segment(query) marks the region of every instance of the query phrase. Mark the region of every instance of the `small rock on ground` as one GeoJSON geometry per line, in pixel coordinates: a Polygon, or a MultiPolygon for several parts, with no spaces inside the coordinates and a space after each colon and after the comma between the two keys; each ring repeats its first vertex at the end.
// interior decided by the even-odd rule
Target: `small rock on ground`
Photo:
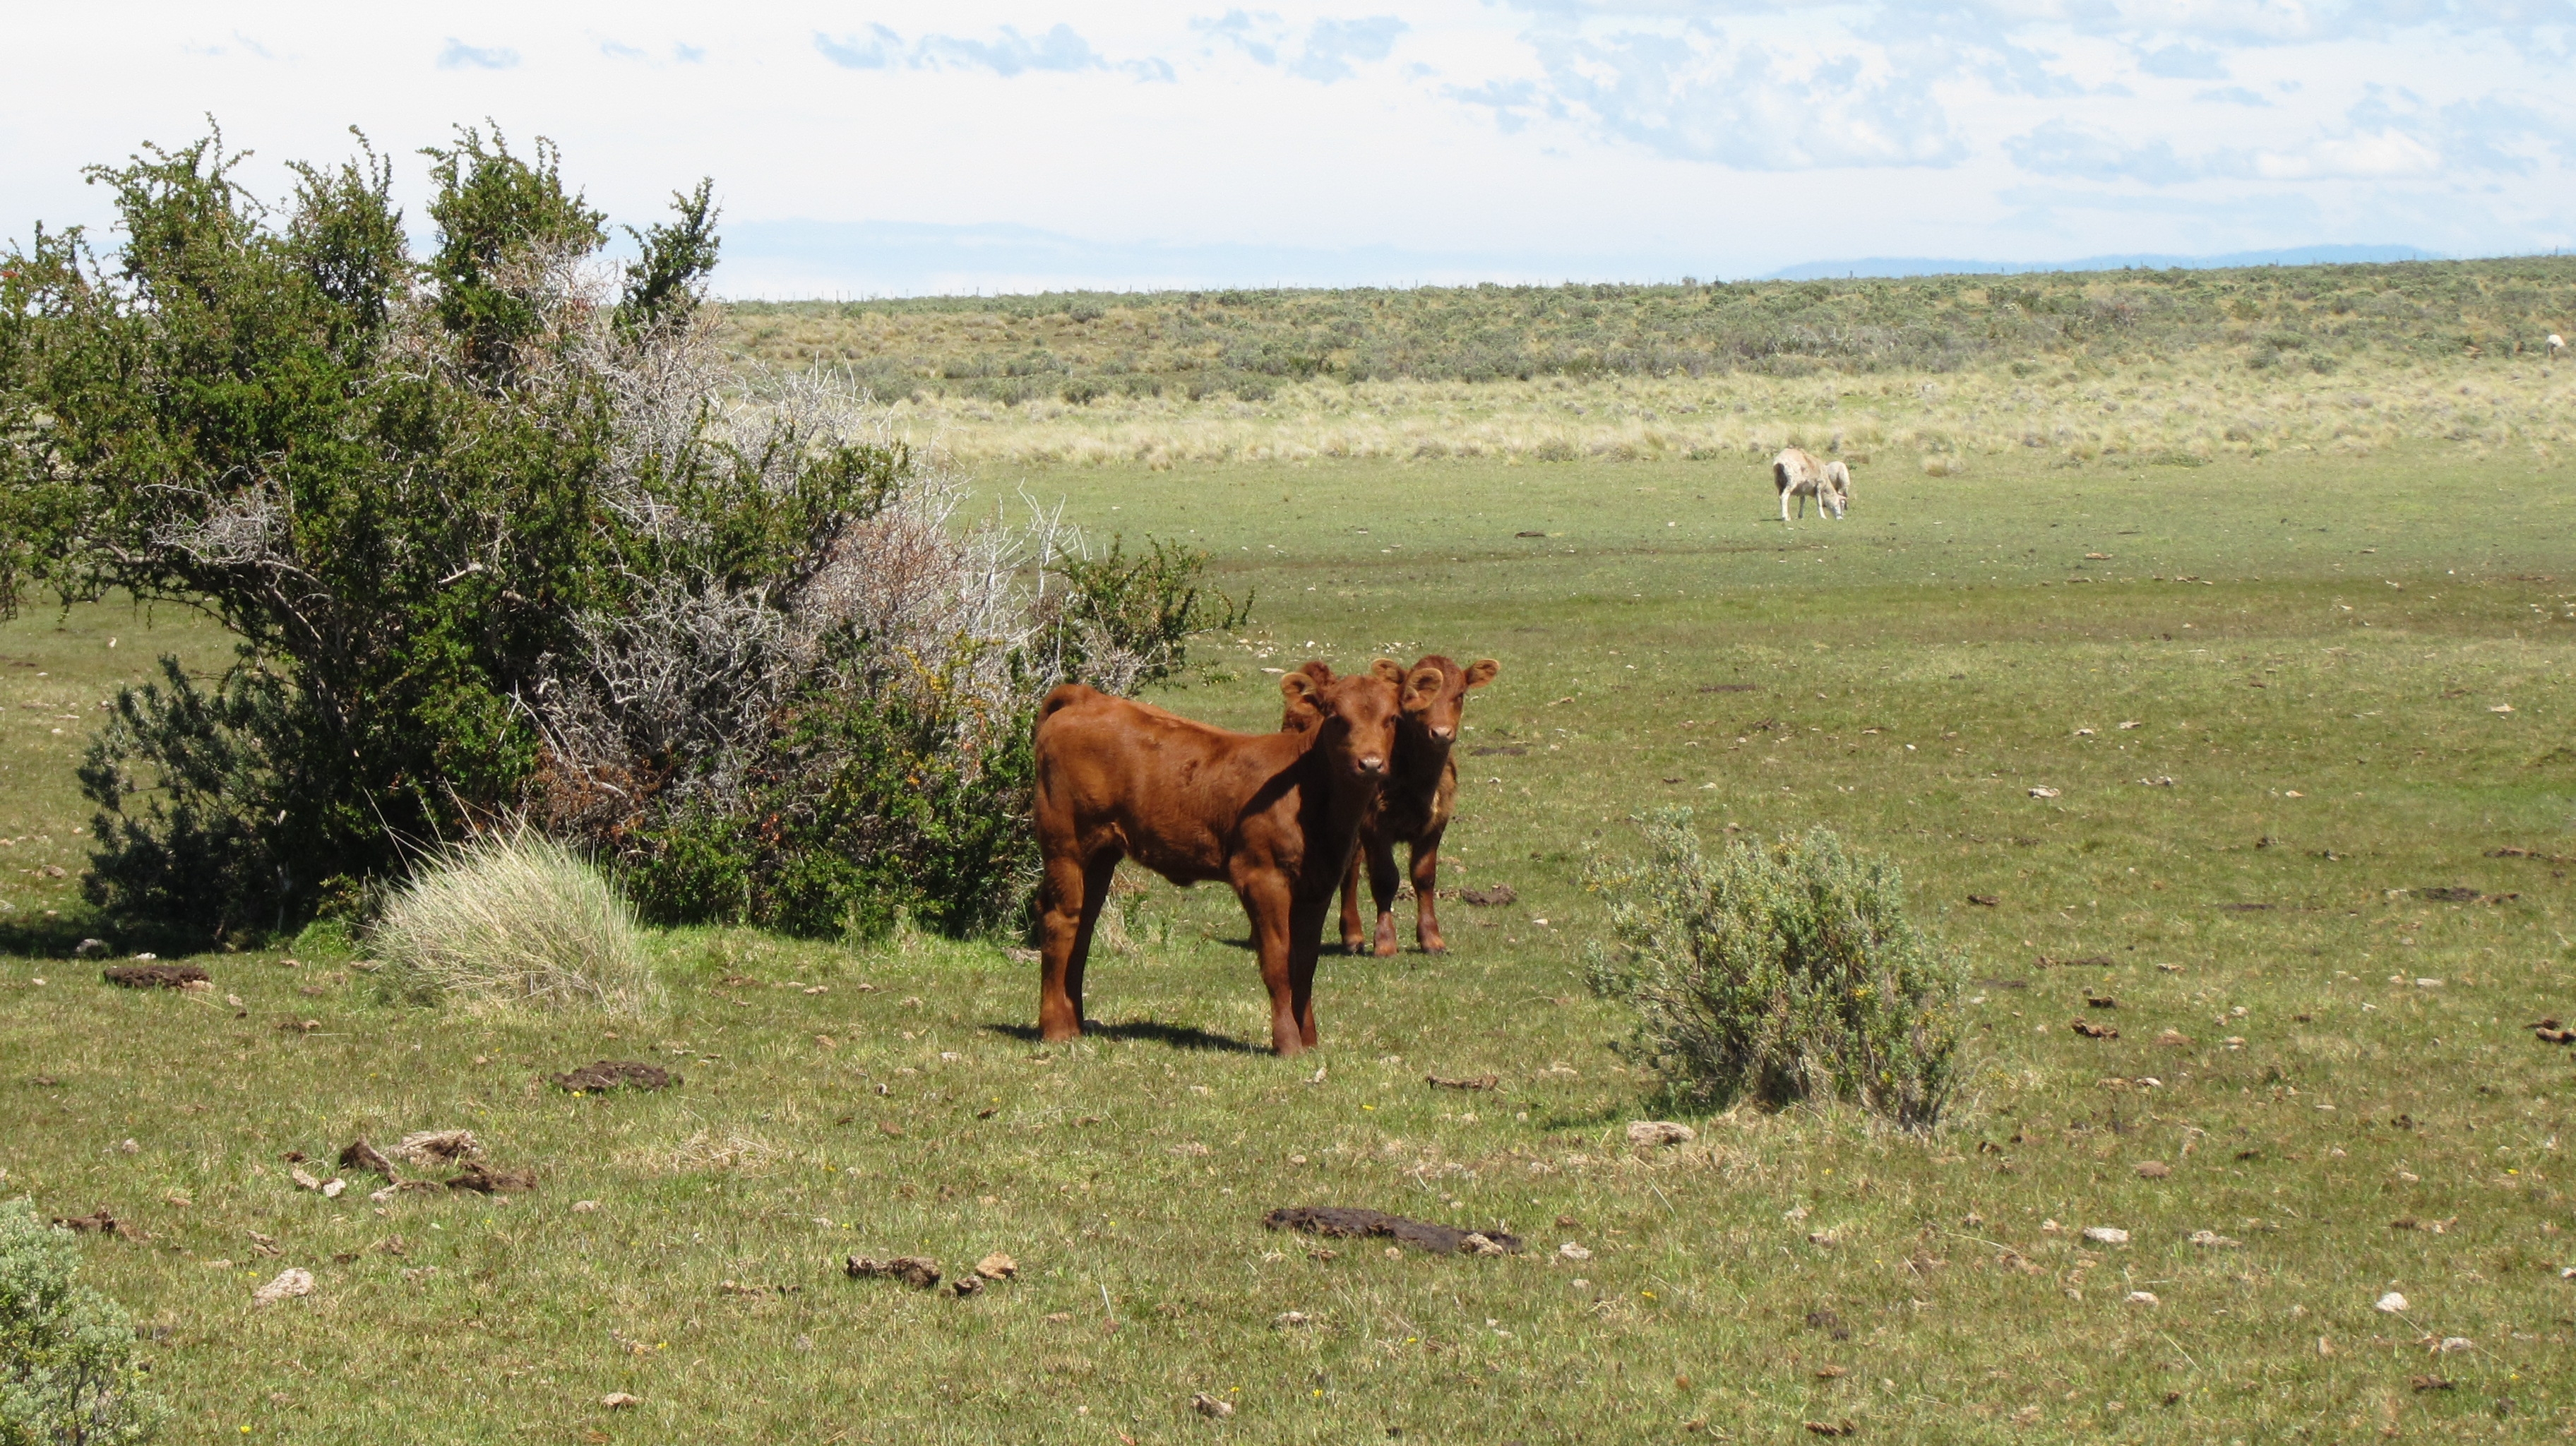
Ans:
{"type": "Polygon", "coordinates": [[[254,1291],[254,1300],[261,1304],[272,1304],[285,1299],[311,1295],[315,1288],[315,1281],[310,1272],[300,1268],[289,1268],[254,1291]]]}

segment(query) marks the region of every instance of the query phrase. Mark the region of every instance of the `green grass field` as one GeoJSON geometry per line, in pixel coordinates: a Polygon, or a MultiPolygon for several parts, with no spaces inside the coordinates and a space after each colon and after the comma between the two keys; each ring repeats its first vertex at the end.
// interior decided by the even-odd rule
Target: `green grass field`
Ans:
{"type": "Polygon", "coordinates": [[[1435,651],[1503,663],[1470,707],[1447,883],[1512,886],[1517,905],[1443,908],[1451,955],[1325,961],[1315,1056],[1273,1061],[1239,910],[1224,893],[1147,884],[1089,974],[1096,1033],[1072,1049],[1034,1045],[1035,969],[992,945],[907,938],[857,948],[711,930],[661,936],[672,1012],[652,1025],[478,1018],[379,1004],[345,952],[207,956],[212,995],[130,994],[72,958],[84,817],[70,774],[100,698],[162,650],[217,664],[223,640],[166,612],[35,612],[1,628],[0,836],[13,958],[0,959],[0,1191],[64,1216],[106,1206],[149,1238],[87,1240],[88,1275],[148,1321],[178,1441],[1776,1441],[1848,1421],[1865,1440],[2531,1439],[2576,1427],[2576,1249],[2559,1151],[2576,1099],[2570,1056],[2521,1026],[2575,1012],[2576,496],[2529,461],[2429,448],[2076,474],[2002,460],[1960,479],[1863,468],[1849,521],[1784,527],[1753,463],[1075,468],[986,476],[1052,498],[1094,533],[1176,536],[1211,551],[1224,588],[1257,593],[1254,631],[1207,642],[1169,707],[1243,728],[1273,726],[1276,668],[1435,651]],[[1902,863],[1921,921],[1974,958],[1972,1084],[1952,1124],[1921,1142],[1836,1111],[1705,1118],[1692,1145],[1631,1150],[1623,1125],[1663,1113],[1614,1050],[1624,1022],[1579,983],[1602,910],[1578,883],[1587,858],[1635,849],[1632,815],[1671,805],[1758,835],[1825,823],[1902,863]],[[325,1199],[292,1184],[285,1153],[466,1126],[533,1192],[325,1199]],[[1520,1256],[1446,1259],[1266,1232],[1263,1213],[1286,1204],[1355,1204],[1524,1235],[1520,1256]],[[843,1255],[931,1254],[956,1273],[999,1249],[1021,1276],[965,1301],[841,1275],[843,1255]],[[668,1063],[686,1083],[654,1096],[568,1097],[537,1077],[604,1057],[668,1063]],[[315,1273],[313,1296],[259,1307],[251,1291],[289,1265],[315,1273]],[[1497,1092],[1434,1090],[1422,1078],[1492,1072],[1497,1092]]]}

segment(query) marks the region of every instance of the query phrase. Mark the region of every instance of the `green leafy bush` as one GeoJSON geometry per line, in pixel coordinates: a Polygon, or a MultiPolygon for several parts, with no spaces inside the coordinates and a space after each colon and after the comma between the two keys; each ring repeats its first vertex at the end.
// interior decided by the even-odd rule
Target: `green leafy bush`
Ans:
{"type": "Polygon", "coordinates": [[[72,1232],[45,1223],[26,1201],[0,1204],[0,1446],[115,1446],[147,1440],[169,1415],[159,1397],[144,1389],[145,1365],[136,1357],[137,1341],[126,1311],[113,1300],[76,1282],[81,1256],[72,1232]]]}
{"type": "Polygon", "coordinates": [[[1036,878],[1037,856],[1028,816],[1031,711],[993,715],[963,734],[950,720],[896,697],[849,692],[814,694],[786,709],[745,781],[742,801],[730,809],[684,806],[637,836],[625,867],[639,901],[653,916],[674,921],[747,923],[800,935],[882,935],[904,915],[920,926],[959,936],[1009,927],[1036,878]]]}
{"type": "Polygon", "coordinates": [[[1097,679],[1106,690],[1118,693],[1174,675],[1185,664],[1188,639],[1203,631],[1235,631],[1249,619],[1250,597],[1240,604],[1219,594],[1211,598],[1204,581],[1208,560],[1204,551],[1149,537],[1145,551],[1131,557],[1124,552],[1121,534],[1100,557],[1070,557],[1061,565],[1065,588],[1057,608],[1057,644],[1067,672],[1097,679]]]}
{"type": "Polygon", "coordinates": [[[638,877],[656,911],[818,922],[910,911],[964,925],[994,919],[1022,870],[1025,776],[986,766],[1049,685],[1072,676],[1120,689],[1178,667],[1189,631],[1215,621],[1200,585],[1205,558],[1160,544],[1094,561],[1054,518],[958,525],[966,488],[894,441],[849,376],[739,376],[720,346],[704,282],[719,253],[709,186],[676,196],[672,220],[633,233],[639,256],[620,270],[602,263],[606,219],[563,179],[557,154],[468,129],[430,155],[432,248],[412,255],[386,163],[369,151],[335,170],[299,166],[293,197],[274,211],[241,189],[219,137],[91,173],[115,195],[126,244],[102,259],[76,230],[0,255],[0,606],[40,586],[68,600],[118,594],[201,609],[240,639],[240,663],[211,682],[179,674],[121,697],[82,774],[98,813],[91,894],[120,926],[203,940],[282,934],[404,872],[408,843],[475,836],[527,816],[638,877]]]}
{"type": "Polygon", "coordinates": [[[1781,842],[1731,841],[1714,857],[1704,850],[1686,809],[1655,816],[1643,826],[1650,852],[1643,860],[1594,865],[1587,884],[1610,900],[1613,946],[1588,960],[1588,978],[1597,993],[1630,1003],[1640,1016],[1632,1048],[1686,1104],[1716,1108],[1744,1098],[1772,1106],[1805,1099],[1855,1102],[1909,1130],[1930,1131],[1956,1090],[1961,959],[1920,935],[1906,919],[1900,876],[1887,861],[1850,854],[1838,836],[1821,828],[1781,842]]]}
{"type": "Polygon", "coordinates": [[[445,851],[422,867],[390,900],[372,933],[386,976],[401,993],[420,1000],[454,999],[474,1007],[597,1008],[624,1015],[646,1014],[659,999],[632,905],[598,872],[564,846],[527,831],[486,837],[445,851]]]}

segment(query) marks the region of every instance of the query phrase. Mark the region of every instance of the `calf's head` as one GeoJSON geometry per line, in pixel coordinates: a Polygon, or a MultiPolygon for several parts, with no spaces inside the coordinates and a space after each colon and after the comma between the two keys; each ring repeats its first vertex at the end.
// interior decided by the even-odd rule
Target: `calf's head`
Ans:
{"type": "Polygon", "coordinates": [[[1489,683],[1498,673],[1498,662],[1488,657],[1463,668],[1445,656],[1430,654],[1400,674],[1401,705],[1406,722],[1427,734],[1435,743],[1453,743],[1458,734],[1466,693],[1489,683]]]}
{"type": "Polygon", "coordinates": [[[1354,780],[1382,780],[1389,769],[1400,710],[1396,687],[1378,671],[1335,678],[1319,662],[1282,676],[1281,687],[1286,704],[1285,731],[1316,733],[1315,749],[1323,754],[1333,772],[1354,780]]]}

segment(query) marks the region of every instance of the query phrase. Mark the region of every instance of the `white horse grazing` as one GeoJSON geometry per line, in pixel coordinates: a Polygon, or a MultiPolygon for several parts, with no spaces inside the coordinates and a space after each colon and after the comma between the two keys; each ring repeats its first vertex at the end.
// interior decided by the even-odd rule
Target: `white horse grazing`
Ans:
{"type": "Polygon", "coordinates": [[[1837,520],[1843,517],[1847,508],[1850,483],[1848,468],[1843,461],[1822,462],[1801,448],[1789,447],[1775,457],[1772,469],[1779,496],[1783,523],[1791,521],[1790,497],[1798,497],[1798,515],[1802,520],[1807,497],[1816,497],[1820,516],[1829,511],[1837,520]]]}

